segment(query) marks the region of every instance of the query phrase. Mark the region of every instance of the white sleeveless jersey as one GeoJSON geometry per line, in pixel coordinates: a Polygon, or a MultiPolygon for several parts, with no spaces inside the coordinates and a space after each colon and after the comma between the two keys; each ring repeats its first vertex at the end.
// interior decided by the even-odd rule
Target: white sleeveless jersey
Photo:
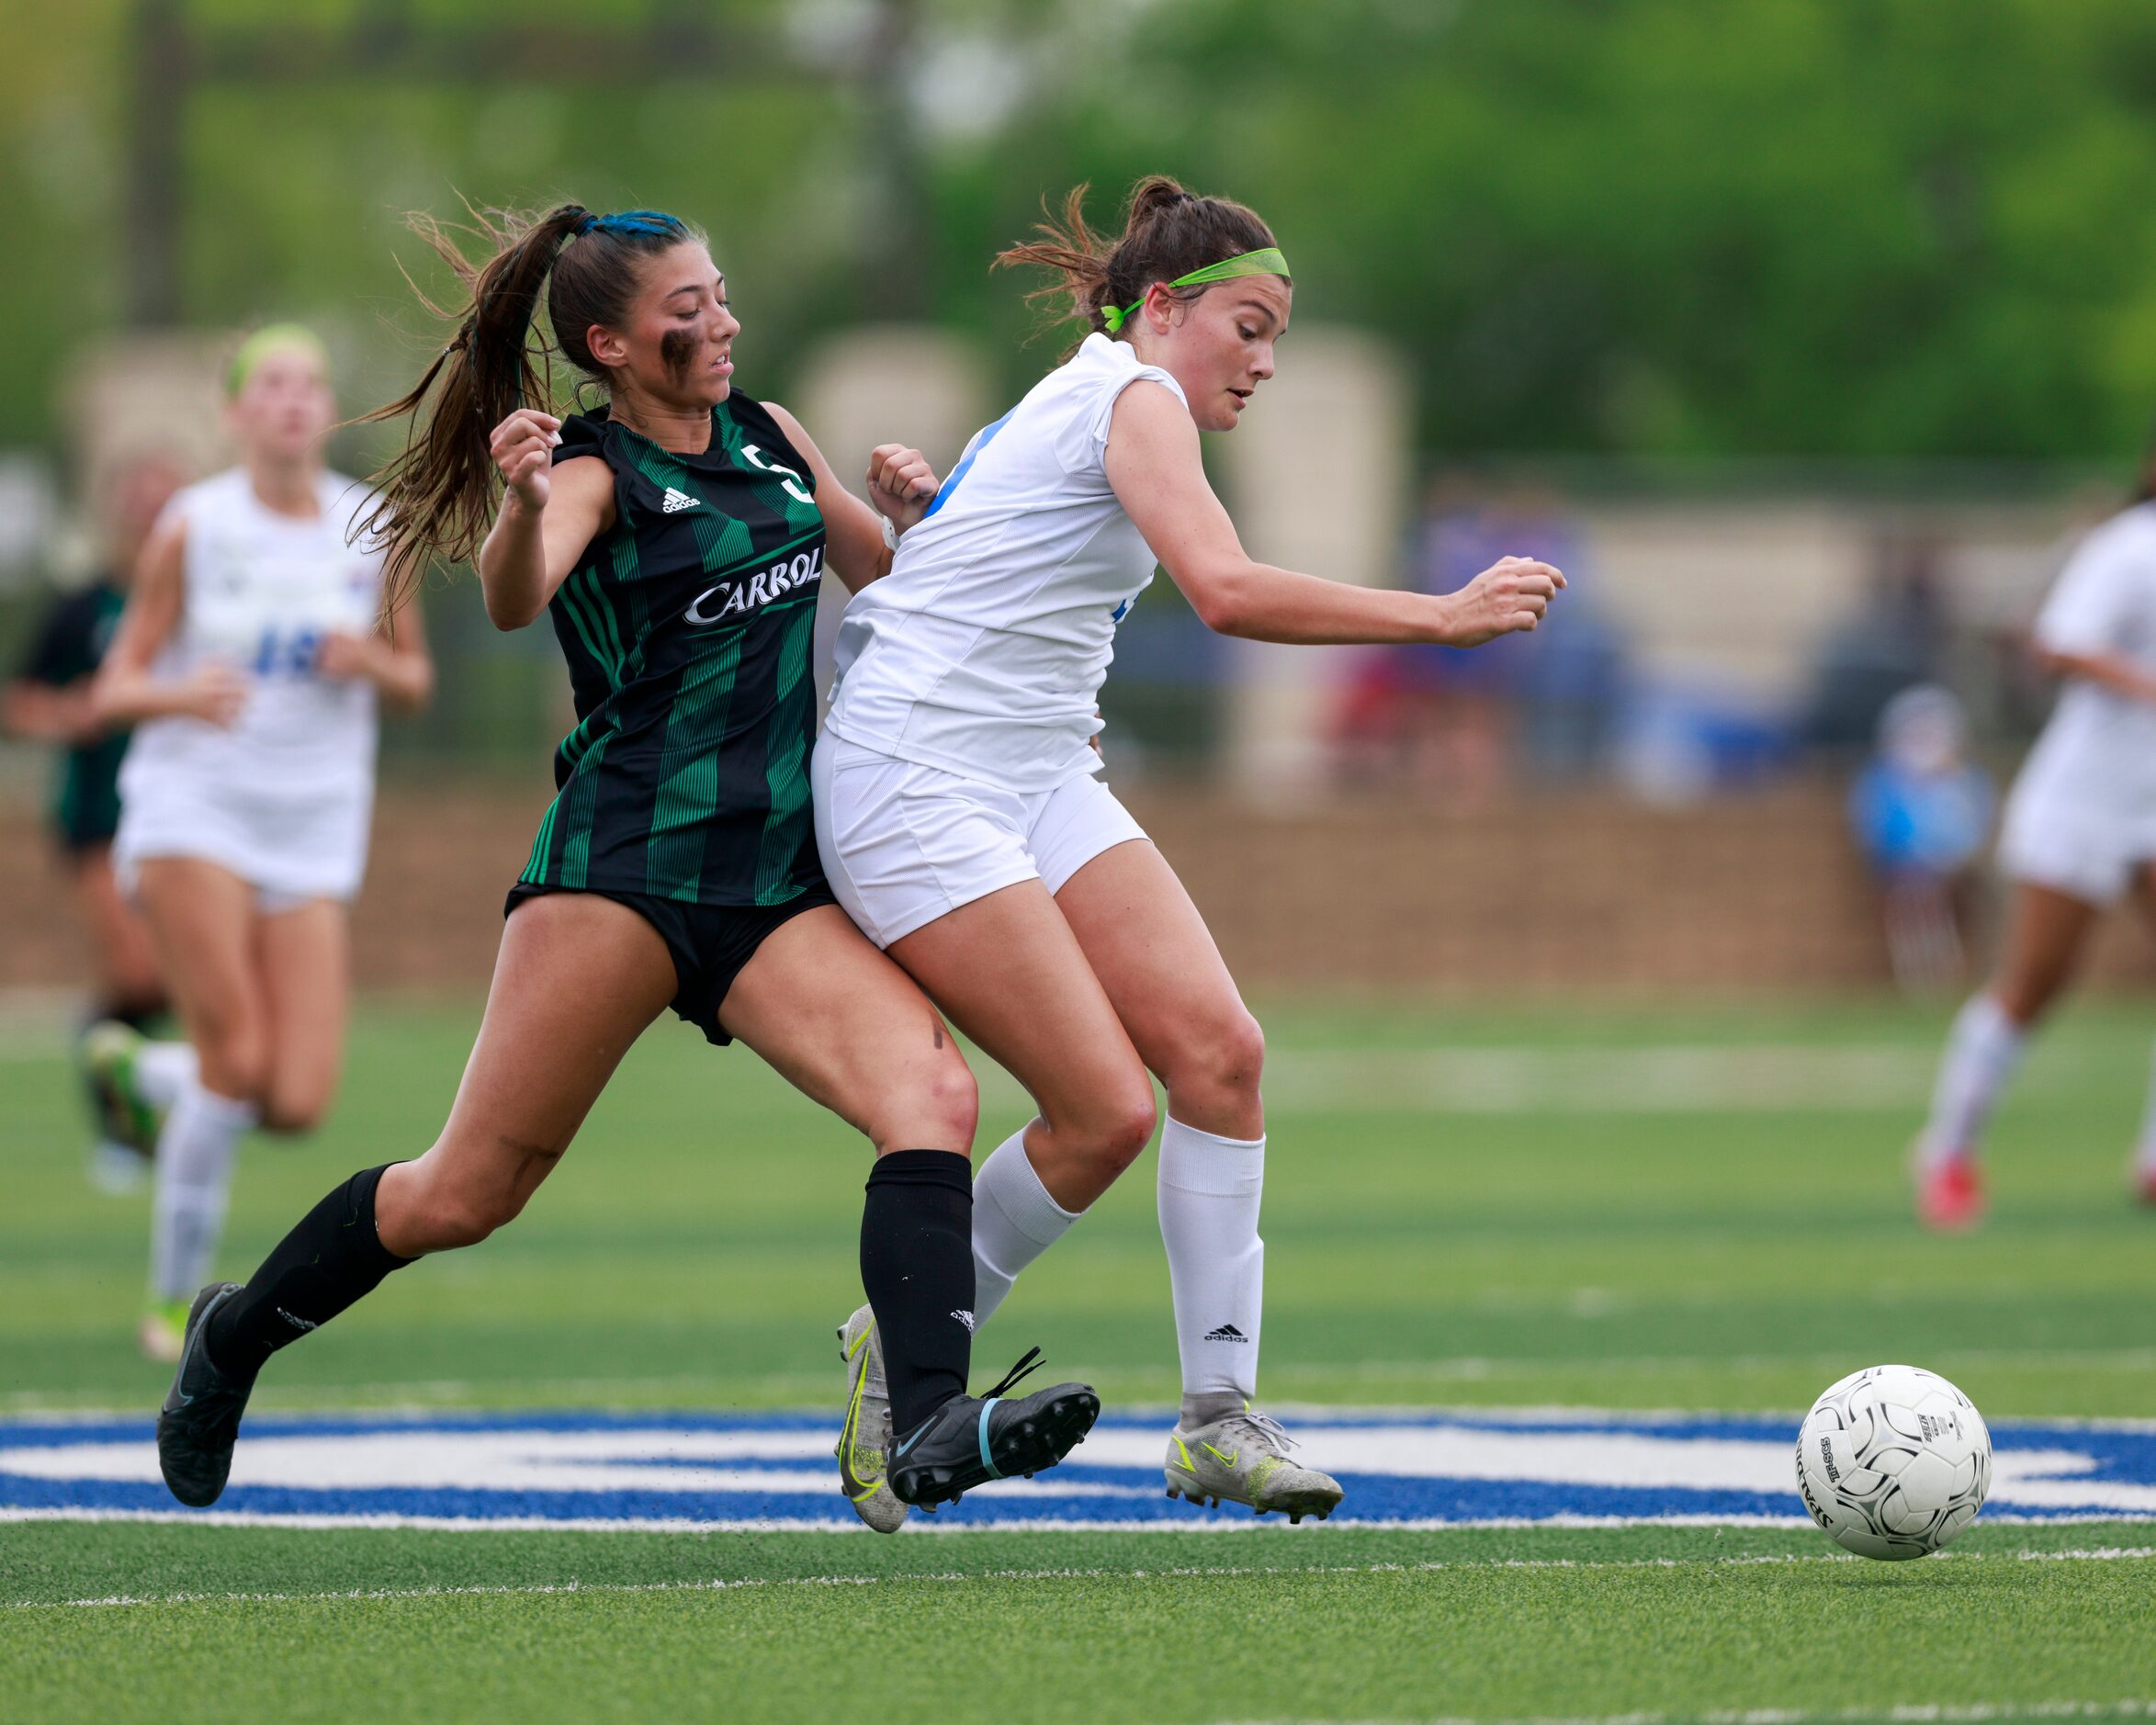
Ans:
{"type": "MultiPolygon", "coordinates": [[[[2091,532],[2072,555],[2040,611],[2033,631],[2039,645],[2057,653],[2122,656],[2156,677],[2156,502],[2128,509],[2091,532]]],[[[2080,678],[2070,678],[2021,778],[2079,808],[2113,810],[2147,827],[2156,820],[2156,705],[2080,678]]]]}
{"type": "Polygon", "coordinates": [[[1045,378],[1009,413],[975,435],[922,521],[904,535],[891,571],[851,600],[839,630],[830,732],[859,746],[1022,793],[1042,791],[1097,769],[1098,694],[1112,659],[1115,627],[1152,578],[1157,559],[1111,490],[1103,465],[1112,408],[1124,387],[1146,378],[1184,395],[1169,373],[1141,364],[1128,344],[1092,333],[1070,361],[1045,378]]]}
{"type": "Polygon", "coordinates": [[[119,782],[123,806],[155,782],[169,795],[174,780],[210,786],[252,801],[315,803],[371,796],[377,737],[376,691],[368,682],[325,680],[313,669],[320,642],[332,632],[365,635],[377,622],[382,559],[378,549],[346,541],[370,494],[356,480],[327,472],[318,480],[319,516],[303,521],[278,514],[260,502],[244,470],[235,468],[185,489],[169,506],[185,522],[182,614],[153,668],[158,677],[178,679],[214,660],[242,672],[249,685],[239,719],[229,730],[189,717],[167,717],[135,727],[119,782]]]}

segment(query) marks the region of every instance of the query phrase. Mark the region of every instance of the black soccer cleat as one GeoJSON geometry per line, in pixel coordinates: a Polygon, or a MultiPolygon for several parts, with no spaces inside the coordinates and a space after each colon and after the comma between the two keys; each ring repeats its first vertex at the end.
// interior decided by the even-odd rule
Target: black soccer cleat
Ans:
{"type": "Polygon", "coordinates": [[[208,1284],[198,1295],[188,1315],[178,1367],[156,1424],[159,1458],[163,1478],[175,1497],[189,1506],[205,1507],[216,1502],[225,1487],[237,1433],[254,1381],[235,1382],[218,1371],[211,1362],[204,1338],[209,1315],[241,1289],[240,1283],[208,1284]]]}
{"type": "Polygon", "coordinates": [[[1090,1386],[1067,1382],[1017,1399],[1005,1399],[1005,1392],[1038,1366],[1039,1348],[1031,1349],[987,1397],[955,1396],[894,1444],[886,1462],[886,1482],[892,1494],[902,1502],[931,1511],[980,1483],[1014,1475],[1029,1477],[1059,1462],[1089,1432],[1101,1412],[1098,1396],[1090,1386]]]}

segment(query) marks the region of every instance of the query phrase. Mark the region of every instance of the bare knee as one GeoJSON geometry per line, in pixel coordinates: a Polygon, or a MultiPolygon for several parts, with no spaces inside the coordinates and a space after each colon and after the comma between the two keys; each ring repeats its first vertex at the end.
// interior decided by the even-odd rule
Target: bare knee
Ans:
{"type": "Polygon", "coordinates": [[[1141,1081],[1122,1096],[1104,1099],[1102,1108],[1082,1124],[1077,1135],[1083,1157],[1104,1184],[1112,1181],[1134,1163],[1150,1142],[1157,1122],[1157,1112],[1150,1083],[1141,1081]]]}
{"type": "Polygon", "coordinates": [[[1180,1120],[1189,1112],[1209,1115],[1255,1105],[1259,1093],[1265,1056],[1263,1030],[1252,1015],[1238,1006],[1229,1014],[1192,1027],[1166,1065],[1162,1077],[1180,1120]]]}
{"type": "Polygon", "coordinates": [[[265,1099],[270,1077],[269,1049],[262,1027],[243,1013],[192,1026],[200,1084],[216,1094],[258,1104],[265,1099]]]}
{"type": "Polygon", "coordinates": [[[326,1111],[326,1098],[284,1093],[273,1087],[262,1100],[260,1124],[263,1131],[278,1135],[303,1135],[312,1133],[320,1124],[326,1111]]]}
{"type": "Polygon", "coordinates": [[[423,1158],[413,1166],[417,1178],[396,1191],[392,1201],[386,1205],[379,1191],[377,1201],[378,1228],[386,1247],[405,1257],[476,1246],[520,1214],[528,1195],[505,1184],[433,1176],[423,1158]]]}

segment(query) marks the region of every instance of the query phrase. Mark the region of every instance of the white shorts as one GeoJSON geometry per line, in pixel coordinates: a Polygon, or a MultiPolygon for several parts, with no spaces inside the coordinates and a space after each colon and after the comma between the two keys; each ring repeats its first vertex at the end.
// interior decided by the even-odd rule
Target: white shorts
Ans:
{"type": "Polygon", "coordinates": [[[141,862],[155,857],[193,857],[218,863],[256,888],[260,911],[272,914],[322,898],[348,903],[356,894],[365,874],[372,795],[308,798],[253,796],[234,787],[207,784],[188,774],[163,774],[131,781],[125,790],[112,855],[120,890],[132,896],[139,882],[141,862]]]}
{"type": "Polygon", "coordinates": [[[2119,806],[2116,798],[2101,803],[2084,795],[2071,795],[2044,774],[2024,772],[2006,801],[1998,849],[2000,867],[2010,879],[2046,886],[2092,905],[2109,908],[2126,895],[2140,870],[2156,859],[2156,818],[2119,806]]]}
{"type": "Polygon", "coordinates": [[[1147,836],[1103,783],[1092,774],[1076,776],[1045,792],[1017,793],[928,766],[906,761],[828,738],[813,750],[812,773],[817,836],[825,871],[839,902],[870,939],[883,948],[966,904],[1022,881],[1039,878],[1053,895],[1089,862],[1116,845],[1147,836]]]}

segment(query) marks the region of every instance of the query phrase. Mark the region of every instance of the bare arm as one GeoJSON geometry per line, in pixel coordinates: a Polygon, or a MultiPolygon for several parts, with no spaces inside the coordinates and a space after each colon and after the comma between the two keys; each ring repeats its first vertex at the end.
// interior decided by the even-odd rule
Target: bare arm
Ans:
{"type": "Polygon", "coordinates": [[[0,693],[0,731],[33,741],[76,745],[91,740],[102,731],[93,705],[88,677],[63,686],[23,678],[9,683],[0,693]]]}
{"type": "Polygon", "coordinates": [[[559,443],[559,419],[533,410],[518,410],[494,429],[491,441],[494,459],[507,484],[501,509],[477,559],[489,619],[504,632],[525,627],[541,614],[594,537],[614,524],[613,478],[606,463],[595,457],[580,457],[554,466],[551,452],[559,443]]]}
{"type": "Polygon", "coordinates": [[[157,525],[143,547],[124,612],[90,691],[96,724],[107,729],[167,716],[189,716],[225,727],[236,721],[246,694],[245,680],[230,665],[202,665],[186,679],[158,679],[151,668],[180,618],[185,598],[185,522],[174,515],[157,525]]]}
{"type": "Polygon", "coordinates": [[[2035,650],[2039,665],[2054,675],[2078,677],[2133,699],[2156,705],[2156,677],[2127,656],[2114,653],[2076,653],[2053,651],[2038,646],[2035,650]]]}
{"type": "Polygon", "coordinates": [[[1226,635],[1289,644],[1429,642],[1470,648],[1502,635],[1536,628],[1564,577],[1552,567],[1529,558],[1505,558],[1455,594],[1435,595],[1363,588],[1256,562],[1249,558],[1203,472],[1196,427],[1183,405],[1165,387],[1142,379],[1123,390],[1113,411],[1105,462],[1111,486],[1157,558],[1209,627],[1226,635]]]}
{"type": "Polygon", "coordinates": [[[767,410],[810,466],[815,480],[815,496],[827,525],[827,562],[852,592],[889,572],[894,555],[884,540],[880,520],[887,517],[901,533],[918,522],[939,489],[936,478],[920,451],[899,445],[882,445],[871,453],[867,475],[868,504],[841,487],[819,449],[786,409],[766,401],[767,410]]]}

